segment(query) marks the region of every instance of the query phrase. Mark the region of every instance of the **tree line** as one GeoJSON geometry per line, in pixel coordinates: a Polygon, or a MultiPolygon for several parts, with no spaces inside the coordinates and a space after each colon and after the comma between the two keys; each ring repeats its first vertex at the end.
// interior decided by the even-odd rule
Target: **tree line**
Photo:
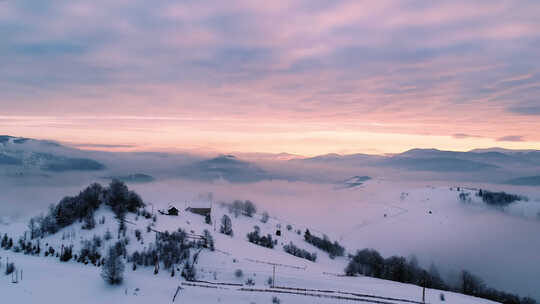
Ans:
{"type": "Polygon", "coordinates": [[[256,206],[252,201],[248,200],[234,200],[233,202],[229,203],[225,202],[221,202],[220,204],[227,207],[229,212],[230,213],[237,217],[242,214],[248,217],[252,217],[257,211],[257,207],[256,206]]]}
{"type": "Polygon", "coordinates": [[[103,203],[110,207],[122,224],[127,212],[136,212],[145,205],[139,195],[135,191],[130,191],[126,185],[120,180],[113,180],[106,188],[97,183],[92,184],[75,196],[67,196],[61,199],[59,203],[50,206],[47,214],[31,218],[28,224],[31,239],[45,236],[49,234],[54,234],[59,230],[72,224],[77,221],[84,222],[83,229],[93,229],[95,225],[94,213],[103,203]]]}
{"type": "Polygon", "coordinates": [[[304,237],[305,241],[324,251],[328,252],[331,259],[337,256],[343,256],[345,252],[345,248],[338,243],[337,241],[331,242],[325,234],[322,239],[318,236],[312,235],[308,228],[305,230],[304,237]]]}
{"type": "Polygon", "coordinates": [[[254,231],[248,233],[247,236],[248,241],[257,245],[272,249],[273,249],[276,244],[277,244],[277,240],[273,240],[271,235],[269,234],[261,236],[260,233],[260,229],[258,226],[254,226],[254,231]]]}
{"type": "Polygon", "coordinates": [[[345,270],[345,274],[349,276],[361,275],[405,283],[413,284],[429,288],[456,292],[487,299],[506,304],[536,304],[535,300],[528,297],[523,297],[486,287],[482,279],[465,270],[460,273],[458,283],[453,285],[446,282],[442,279],[436,267],[432,264],[428,270],[426,270],[419,266],[416,258],[407,259],[401,256],[392,256],[384,259],[375,249],[364,249],[356,252],[356,254],[349,256],[350,261],[345,270]]]}
{"type": "Polygon", "coordinates": [[[526,198],[518,195],[501,192],[495,192],[479,189],[476,195],[482,199],[484,203],[492,206],[503,207],[520,200],[526,200],[526,198]]]}
{"type": "Polygon", "coordinates": [[[284,251],[288,253],[297,257],[303,258],[313,262],[315,262],[317,258],[317,253],[315,252],[312,253],[304,249],[300,248],[299,248],[291,242],[283,247],[284,251]]]}

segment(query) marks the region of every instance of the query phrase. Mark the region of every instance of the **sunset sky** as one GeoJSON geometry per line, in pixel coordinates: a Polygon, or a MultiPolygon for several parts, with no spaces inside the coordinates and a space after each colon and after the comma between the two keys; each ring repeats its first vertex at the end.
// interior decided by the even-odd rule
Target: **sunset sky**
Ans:
{"type": "Polygon", "coordinates": [[[82,148],[121,151],[153,151],[286,152],[305,155],[332,153],[394,153],[417,147],[462,150],[495,146],[519,149],[540,149],[540,5],[538,1],[457,0],[447,1],[342,1],[316,0],[294,1],[174,1],[104,0],[78,1],[2,0],[0,6],[0,134],[57,140],[82,148]]]}

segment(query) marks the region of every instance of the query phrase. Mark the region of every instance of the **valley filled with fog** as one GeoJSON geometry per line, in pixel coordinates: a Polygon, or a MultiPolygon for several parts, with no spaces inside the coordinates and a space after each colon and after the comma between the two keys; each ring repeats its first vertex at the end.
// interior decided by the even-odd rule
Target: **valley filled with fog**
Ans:
{"type": "Polygon", "coordinates": [[[485,279],[487,285],[539,299],[540,263],[538,256],[540,249],[540,190],[535,172],[540,172],[540,152],[503,150],[460,152],[429,150],[412,150],[401,154],[388,156],[360,155],[328,155],[312,158],[302,158],[286,155],[206,155],[151,153],[116,153],[78,150],[51,142],[28,140],[17,143],[15,138],[7,138],[0,145],[0,232],[7,223],[24,225],[29,217],[45,212],[50,204],[57,203],[63,196],[76,194],[93,181],[106,185],[114,178],[123,180],[154,208],[164,208],[171,204],[183,209],[192,200],[208,199],[214,204],[236,200],[251,200],[262,210],[279,219],[283,225],[299,222],[342,243],[352,255],[357,249],[374,248],[385,257],[392,255],[416,256],[424,268],[434,262],[448,280],[454,279],[462,269],[467,269],[485,279]],[[478,189],[516,194],[527,198],[502,207],[490,206],[475,194],[478,189]],[[467,200],[459,199],[463,191],[470,194],[467,200]]]}

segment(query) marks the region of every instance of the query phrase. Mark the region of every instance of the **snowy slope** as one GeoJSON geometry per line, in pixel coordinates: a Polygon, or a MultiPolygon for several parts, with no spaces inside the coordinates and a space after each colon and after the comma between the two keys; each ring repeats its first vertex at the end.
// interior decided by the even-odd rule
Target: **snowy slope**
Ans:
{"type": "MultiPolygon", "coordinates": [[[[19,303],[91,303],[110,302],[127,303],[170,302],[179,285],[181,288],[175,301],[179,303],[270,303],[275,295],[284,303],[328,303],[361,302],[395,304],[421,300],[422,290],[417,286],[364,277],[340,277],[347,262],[346,257],[330,259],[326,253],[303,241],[303,234],[297,234],[296,230],[305,231],[306,226],[293,226],[291,231],[287,230],[285,221],[271,217],[267,223],[261,223],[259,212],[252,218],[241,215],[235,218],[232,214],[234,237],[219,234],[219,220],[223,214],[228,213],[227,209],[214,206],[212,219],[215,225],[205,224],[204,217],[183,211],[177,217],[157,214],[157,220],[152,228],[158,231],[182,229],[190,233],[201,234],[206,229],[210,230],[215,240],[216,251],[203,250],[196,265],[198,281],[240,284],[244,286],[186,282],[176,273],[175,277],[165,270],[154,276],[153,267],[142,268],[132,271],[130,265],[126,265],[125,280],[121,286],[110,287],[99,276],[99,268],[70,261],[63,263],[54,257],[32,256],[1,250],[0,254],[2,265],[9,259],[22,271],[23,279],[14,284],[10,276],[0,276],[0,294],[19,303]],[[246,238],[246,233],[252,231],[254,225],[260,226],[262,236],[268,232],[278,239],[278,244],[273,250],[249,243],[246,238]],[[281,246],[291,241],[300,247],[317,253],[318,258],[315,263],[285,253],[281,246]],[[273,275],[273,266],[267,263],[276,263],[276,286],[305,289],[299,290],[269,287],[267,279],[273,275]],[[275,236],[277,225],[281,225],[282,237],[275,236]],[[256,285],[250,287],[244,283],[251,278],[256,285]],[[240,278],[234,274],[238,268],[244,273],[240,278]]],[[[103,236],[108,229],[114,237],[110,240],[104,241],[103,252],[116,241],[118,224],[109,208],[102,206],[96,213],[96,219],[105,218],[105,224],[99,224],[92,230],[83,230],[80,223],[76,223],[40,240],[41,247],[52,246],[58,251],[62,246],[73,246],[75,255],[80,250],[82,240],[91,239],[94,235],[103,236]]],[[[129,238],[128,252],[144,249],[155,237],[155,232],[145,229],[154,221],[129,214],[126,234],[129,238]],[[133,235],[136,228],[142,232],[142,241],[138,242],[133,235]]],[[[489,301],[444,291],[447,303],[490,303],[489,301]]],[[[0,226],[0,233],[7,233],[11,236],[22,235],[27,228],[23,221],[0,226]]],[[[426,296],[429,303],[440,303],[440,291],[427,290],[426,296]]]]}

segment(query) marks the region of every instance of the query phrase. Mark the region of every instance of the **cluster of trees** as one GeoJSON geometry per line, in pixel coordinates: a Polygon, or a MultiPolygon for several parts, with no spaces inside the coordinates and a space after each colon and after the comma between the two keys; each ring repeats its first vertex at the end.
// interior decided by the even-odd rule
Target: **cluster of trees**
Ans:
{"type": "Polygon", "coordinates": [[[471,203],[471,200],[470,193],[464,192],[460,192],[458,196],[459,196],[460,201],[464,203],[471,203]]]}
{"type": "MultiPolygon", "coordinates": [[[[24,238],[20,238],[17,243],[13,246],[12,250],[15,252],[22,252],[27,255],[39,255],[41,251],[40,242],[38,241],[37,243],[33,244],[33,243],[29,241],[25,241],[25,239],[24,238]]],[[[9,239],[7,243],[9,246],[9,239]]]]}
{"type": "Polygon", "coordinates": [[[155,242],[158,260],[162,262],[165,269],[170,269],[174,264],[178,264],[183,261],[189,258],[190,254],[189,248],[196,247],[197,244],[191,241],[188,241],[186,233],[182,229],[178,229],[178,231],[170,233],[167,231],[157,234],[155,242]]]}
{"type": "Polygon", "coordinates": [[[311,244],[320,249],[329,253],[330,258],[333,258],[337,256],[343,256],[345,253],[345,248],[338,243],[337,241],[331,242],[326,235],[321,238],[311,234],[309,230],[310,229],[306,229],[304,236],[305,241],[311,244]]]}
{"type": "Polygon", "coordinates": [[[128,212],[136,213],[138,209],[144,207],[145,205],[139,195],[135,192],[129,190],[126,184],[119,180],[115,180],[117,179],[111,181],[108,188],[105,189],[104,193],[104,200],[105,204],[111,207],[113,211],[119,218],[123,219],[123,215],[124,215],[128,212]]]}
{"type": "Polygon", "coordinates": [[[66,196],[57,205],[51,205],[47,215],[35,217],[31,218],[28,225],[31,239],[55,233],[60,229],[70,225],[77,221],[84,221],[83,229],[93,229],[95,225],[94,213],[100,206],[103,203],[111,207],[113,211],[119,219],[123,220],[127,212],[137,212],[140,208],[144,207],[144,203],[138,194],[133,191],[130,191],[124,183],[118,180],[113,180],[106,188],[97,183],[92,184],[75,196],[66,196]]]}
{"type": "Polygon", "coordinates": [[[232,225],[232,221],[230,217],[226,215],[223,215],[222,220],[221,218],[220,233],[222,233],[231,236],[233,235],[232,225]]]}
{"type": "Polygon", "coordinates": [[[65,196],[58,204],[49,206],[49,211],[47,215],[31,218],[28,225],[31,239],[55,233],[62,228],[70,225],[78,220],[81,221],[91,215],[93,216],[94,211],[99,207],[103,199],[103,194],[104,190],[102,186],[96,183],[89,186],[78,194],[77,196],[65,196]]]}
{"type": "Polygon", "coordinates": [[[133,253],[128,260],[128,261],[133,263],[133,270],[137,270],[137,265],[146,267],[151,266],[155,266],[158,260],[158,255],[156,250],[151,245],[150,247],[141,252],[137,251],[133,252],[133,253]]]}
{"type": "Polygon", "coordinates": [[[529,297],[521,297],[517,295],[493,289],[494,288],[487,288],[482,285],[478,292],[477,292],[475,296],[506,304],[536,304],[537,302],[536,300],[529,297]]]}
{"type": "Polygon", "coordinates": [[[41,247],[39,239],[35,242],[26,240],[26,233],[24,237],[20,237],[15,243],[13,239],[6,234],[4,234],[0,242],[0,248],[7,250],[11,250],[17,253],[23,253],[27,255],[39,255],[41,252],[41,247]]]}
{"type": "Polygon", "coordinates": [[[521,297],[517,295],[497,290],[486,286],[481,278],[478,277],[465,270],[460,273],[459,281],[458,285],[448,289],[454,291],[469,295],[487,299],[497,302],[501,303],[510,304],[537,304],[536,300],[528,297],[521,297]]]}
{"type": "Polygon", "coordinates": [[[241,214],[246,215],[244,216],[252,217],[257,211],[256,205],[252,202],[249,200],[242,201],[240,200],[236,200],[231,203],[224,203],[227,205],[229,212],[230,213],[234,214],[235,217],[237,217],[241,214]]]}
{"type": "Polygon", "coordinates": [[[183,264],[183,268],[181,274],[186,280],[191,280],[195,279],[196,273],[194,263],[190,262],[190,248],[198,248],[207,247],[212,251],[214,248],[213,240],[208,230],[205,230],[205,236],[204,240],[189,240],[186,233],[181,229],[171,233],[167,232],[157,234],[155,243],[152,243],[142,252],[135,251],[127,260],[133,263],[133,270],[137,270],[137,265],[142,266],[154,266],[154,274],[158,274],[161,264],[167,270],[171,270],[171,276],[175,276],[175,265],[183,264]]]}
{"type": "MultiPolygon", "coordinates": [[[[45,251],[44,254],[45,257],[50,256],[54,256],[56,251],[55,250],[52,246],[49,246],[48,250],[45,251]]],[[[59,256],[57,255],[56,255],[57,257],[59,256]]]]}
{"type": "Polygon", "coordinates": [[[476,195],[482,198],[485,203],[492,206],[504,207],[516,201],[519,201],[525,199],[524,197],[518,195],[505,193],[506,192],[493,192],[485,190],[480,189],[476,195]]]}
{"type": "Polygon", "coordinates": [[[60,256],[60,261],[62,262],[66,262],[70,261],[73,257],[73,246],[63,246],[62,244],[62,248],[60,256]]]}
{"type": "Polygon", "coordinates": [[[414,258],[407,260],[406,258],[398,256],[393,256],[385,259],[375,249],[364,249],[356,252],[354,256],[350,256],[350,261],[345,270],[346,275],[352,276],[358,274],[366,276],[407,283],[420,285],[424,285],[429,288],[441,289],[445,289],[446,287],[437,270],[433,264],[430,268],[428,272],[418,266],[418,261],[414,258]]]}
{"type": "Polygon", "coordinates": [[[157,234],[155,243],[152,243],[142,252],[135,251],[128,260],[134,264],[134,271],[138,266],[154,266],[162,264],[164,268],[169,270],[175,265],[186,262],[190,256],[190,248],[195,248],[202,247],[203,243],[188,240],[187,235],[182,229],[177,229],[179,230],[171,233],[167,231],[157,234]]]}
{"type": "Polygon", "coordinates": [[[4,234],[0,243],[0,247],[7,250],[11,249],[13,246],[13,240],[12,238],[7,236],[7,234],[4,234]]]}
{"type": "MultiPolygon", "coordinates": [[[[74,254],[72,246],[66,246],[62,245],[62,249],[57,252],[53,247],[46,244],[42,254],[46,257],[49,256],[54,256],[62,262],[66,262],[75,259],[77,262],[86,264],[91,263],[96,266],[100,266],[102,263],[102,257],[98,248],[102,247],[102,238],[95,236],[90,240],[83,240],[79,254],[74,254]]],[[[40,240],[34,241],[28,241],[22,236],[15,244],[11,238],[9,238],[5,233],[0,242],[1,248],[7,250],[11,250],[17,253],[23,253],[27,255],[35,255],[39,256],[42,252],[40,240]]]]}
{"type": "Polygon", "coordinates": [[[94,236],[92,240],[85,240],[83,241],[77,261],[81,263],[87,264],[89,262],[94,265],[98,265],[101,258],[102,257],[99,249],[102,245],[102,241],[100,237],[94,236]]]}
{"type": "Polygon", "coordinates": [[[315,252],[311,253],[308,251],[304,249],[299,248],[295,246],[291,241],[290,244],[286,245],[283,247],[284,251],[295,256],[309,260],[313,262],[315,262],[317,258],[317,254],[315,252]]]}
{"type": "Polygon", "coordinates": [[[260,236],[258,227],[256,226],[254,231],[248,233],[247,236],[248,241],[255,244],[265,247],[270,248],[274,248],[274,246],[277,241],[273,240],[271,235],[267,233],[267,236],[260,236]]]}
{"type": "Polygon", "coordinates": [[[530,298],[521,298],[518,296],[495,290],[491,288],[486,288],[481,279],[466,271],[462,271],[459,278],[459,282],[454,286],[446,283],[439,274],[436,267],[432,264],[428,270],[421,268],[418,264],[416,258],[407,259],[400,256],[394,256],[387,258],[383,258],[375,249],[363,249],[350,256],[350,261],[345,270],[346,275],[353,276],[357,274],[405,283],[413,284],[429,288],[452,291],[488,299],[507,304],[533,304],[537,302],[530,298]]]}

